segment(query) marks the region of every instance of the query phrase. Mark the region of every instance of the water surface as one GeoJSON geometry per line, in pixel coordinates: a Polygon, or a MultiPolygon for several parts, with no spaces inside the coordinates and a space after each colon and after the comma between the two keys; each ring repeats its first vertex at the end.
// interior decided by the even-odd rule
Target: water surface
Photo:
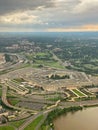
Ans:
{"type": "Polygon", "coordinates": [[[78,111],[74,113],[68,113],[67,115],[63,115],[59,117],[55,120],[54,121],[54,125],[55,129],[53,130],[98,130],[98,107],[93,107],[95,108],[87,108],[81,111],[78,111]]]}

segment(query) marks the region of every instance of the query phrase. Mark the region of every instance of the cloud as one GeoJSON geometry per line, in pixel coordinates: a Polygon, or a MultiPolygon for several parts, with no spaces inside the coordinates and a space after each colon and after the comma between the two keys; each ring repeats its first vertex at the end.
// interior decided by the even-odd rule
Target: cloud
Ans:
{"type": "Polygon", "coordinates": [[[74,9],[74,12],[77,13],[84,13],[90,11],[91,12],[97,9],[95,8],[98,8],[98,0],[80,0],[80,3],[78,4],[77,5],[74,9]]]}
{"type": "MultiPolygon", "coordinates": [[[[0,0],[0,28],[2,31],[1,27],[9,28],[13,30],[14,30],[14,28],[18,30],[18,28],[21,29],[25,29],[30,30],[34,29],[35,30],[46,30],[50,28],[50,30],[59,30],[63,31],[67,29],[72,30],[80,30],[78,29],[84,30],[88,29],[87,27],[95,24],[96,25],[98,24],[97,13],[95,12],[98,12],[98,0],[0,0]],[[85,28],[84,26],[85,24],[85,28]]],[[[93,28],[97,29],[97,26],[92,26],[93,31],[94,30],[93,28]]]]}
{"type": "Polygon", "coordinates": [[[98,24],[95,25],[91,24],[87,24],[89,25],[84,25],[80,28],[82,29],[89,30],[98,31],[98,24]]]}
{"type": "Polygon", "coordinates": [[[8,14],[8,13],[20,11],[33,10],[39,7],[41,7],[48,8],[53,6],[53,2],[50,1],[52,0],[0,0],[0,13],[1,15],[8,14]]]}
{"type": "Polygon", "coordinates": [[[66,32],[79,31],[98,31],[98,24],[96,25],[90,24],[92,25],[87,24],[89,25],[76,26],[74,27],[73,25],[73,27],[59,28],[48,28],[47,31],[50,32],[66,32]]]}
{"type": "Polygon", "coordinates": [[[32,23],[32,24],[40,22],[37,20],[37,16],[31,15],[29,14],[32,12],[28,11],[26,12],[21,12],[8,14],[0,17],[0,23],[9,24],[27,24],[25,23],[29,24],[32,23]]]}

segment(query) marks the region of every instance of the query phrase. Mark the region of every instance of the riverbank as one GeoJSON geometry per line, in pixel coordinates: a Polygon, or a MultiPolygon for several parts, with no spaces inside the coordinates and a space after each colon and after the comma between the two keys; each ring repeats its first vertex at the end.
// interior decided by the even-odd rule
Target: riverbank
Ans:
{"type": "Polygon", "coordinates": [[[65,115],[64,114],[58,117],[53,120],[54,130],[97,130],[98,128],[98,121],[97,123],[98,119],[98,113],[97,115],[98,111],[98,107],[92,107],[88,108],[84,108],[82,111],[78,111],[73,113],[70,112],[65,115]]]}
{"type": "MultiPolygon", "coordinates": [[[[70,112],[73,113],[79,111],[81,111],[86,108],[93,107],[98,107],[98,104],[91,104],[93,105],[89,104],[91,105],[87,105],[81,106],[83,105],[78,106],[74,106],[61,109],[62,108],[58,108],[54,110],[49,113],[46,119],[42,125],[40,129],[41,130],[43,130],[43,127],[45,128],[45,125],[47,127],[48,125],[49,130],[50,130],[50,128],[53,130],[54,130],[54,126],[53,121],[54,120],[60,116],[64,114],[65,115],[66,115],[70,112]]],[[[47,129],[44,129],[45,130],[47,129]]]]}
{"type": "MultiPolygon", "coordinates": [[[[73,113],[77,111],[81,110],[84,108],[81,106],[74,107],[76,106],[72,107],[62,109],[60,108],[55,109],[49,113],[46,119],[40,129],[41,130],[43,130],[43,127],[44,129],[46,125],[49,129],[51,128],[53,130],[54,129],[53,120],[60,116],[64,114],[66,115],[68,112],[72,112],[73,113]]],[[[45,129],[45,130],[46,130],[47,129],[45,129]]]]}

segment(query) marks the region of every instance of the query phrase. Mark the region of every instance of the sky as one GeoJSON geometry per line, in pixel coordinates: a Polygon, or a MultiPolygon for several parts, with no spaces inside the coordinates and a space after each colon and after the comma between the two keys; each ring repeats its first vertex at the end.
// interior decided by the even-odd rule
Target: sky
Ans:
{"type": "Polygon", "coordinates": [[[98,31],[98,0],[0,0],[0,32],[64,32],[69,31],[67,32],[74,31],[98,31]]]}

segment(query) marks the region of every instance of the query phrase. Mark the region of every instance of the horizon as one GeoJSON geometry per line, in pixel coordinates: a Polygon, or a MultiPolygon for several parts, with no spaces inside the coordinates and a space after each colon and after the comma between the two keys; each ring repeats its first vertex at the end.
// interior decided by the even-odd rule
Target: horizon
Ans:
{"type": "Polygon", "coordinates": [[[28,32],[24,31],[26,32],[22,31],[4,31],[6,32],[1,31],[0,33],[98,33],[98,31],[71,31],[59,32],[58,31],[56,32],[57,31],[50,32],[46,31],[48,32],[44,31],[30,31],[32,32],[26,31],[28,32]]]}

